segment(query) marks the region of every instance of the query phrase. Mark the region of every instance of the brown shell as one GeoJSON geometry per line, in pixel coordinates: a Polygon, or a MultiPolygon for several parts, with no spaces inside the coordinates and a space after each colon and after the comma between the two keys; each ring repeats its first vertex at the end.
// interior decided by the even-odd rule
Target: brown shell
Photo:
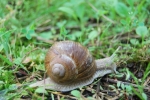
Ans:
{"type": "Polygon", "coordinates": [[[48,76],[57,83],[62,84],[64,84],[75,83],[79,81],[83,81],[88,79],[93,76],[96,70],[96,65],[94,60],[92,56],[87,49],[78,43],[70,41],[60,41],[62,42],[57,42],[53,45],[51,47],[48,51],[45,58],[45,66],[47,73],[48,76]],[[66,67],[64,69],[65,72],[63,76],[58,76],[54,75],[52,71],[52,67],[54,64],[55,63],[61,64],[66,67]],[[66,58],[67,56],[67,60],[66,58]]]}

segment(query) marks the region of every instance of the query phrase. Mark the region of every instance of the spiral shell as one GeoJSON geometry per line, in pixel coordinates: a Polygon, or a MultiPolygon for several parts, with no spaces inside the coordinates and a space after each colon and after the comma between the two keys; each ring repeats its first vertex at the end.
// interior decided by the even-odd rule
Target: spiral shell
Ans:
{"type": "Polygon", "coordinates": [[[61,84],[66,84],[75,83],[79,81],[83,81],[87,80],[93,76],[96,71],[96,67],[95,62],[92,56],[88,50],[80,44],[72,41],[59,41],[61,42],[56,42],[48,51],[45,58],[45,66],[47,75],[55,82],[61,84]]]}

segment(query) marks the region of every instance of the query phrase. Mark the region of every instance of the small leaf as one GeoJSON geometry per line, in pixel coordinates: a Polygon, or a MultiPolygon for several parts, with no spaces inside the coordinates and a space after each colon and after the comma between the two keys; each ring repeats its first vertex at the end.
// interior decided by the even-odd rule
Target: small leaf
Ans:
{"type": "Polygon", "coordinates": [[[133,6],[134,2],[134,0],[127,0],[127,3],[131,6],[133,6]]]}
{"type": "Polygon", "coordinates": [[[22,29],[22,33],[24,33],[27,39],[31,39],[32,38],[31,34],[35,33],[34,28],[34,24],[31,25],[27,27],[22,29]]]}
{"type": "Polygon", "coordinates": [[[85,10],[85,6],[81,5],[79,6],[77,6],[75,10],[76,14],[80,19],[81,20],[85,19],[84,18],[85,10]]]}
{"type": "Polygon", "coordinates": [[[92,40],[96,38],[98,36],[98,32],[94,30],[89,33],[88,38],[92,40]]]}
{"type": "Polygon", "coordinates": [[[36,89],[35,92],[38,93],[43,93],[48,94],[44,87],[40,87],[36,89]]]}
{"type": "Polygon", "coordinates": [[[148,30],[146,26],[138,26],[136,29],[136,34],[137,34],[142,37],[144,37],[148,34],[148,30]]]}
{"type": "Polygon", "coordinates": [[[130,85],[125,85],[125,87],[128,93],[129,92],[133,89],[132,88],[130,85]]]}
{"type": "Polygon", "coordinates": [[[117,88],[113,85],[109,85],[110,88],[115,89],[117,88]]]}
{"type": "Polygon", "coordinates": [[[72,34],[76,37],[81,37],[82,36],[82,32],[81,31],[77,31],[72,34]]]}
{"type": "Polygon", "coordinates": [[[125,86],[122,82],[121,87],[124,91],[125,86]]]}
{"type": "Polygon", "coordinates": [[[119,2],[115,5],[115,9],[118,14],[122,17],[127,17],[128,15],[128,7],[123,3],[119,2]]]}
{"type": "Polygon", "coordinates": [[[144,100],[147,100],[147,95],[144,93],[142,93],[142,98],[143,96],[144,100]]]}
{"type": "Polygon", "coordinates": [[[15,90],[19,87],[15,84],[13,84],[9,86],[9,90],[15,90]]]}
{"type": "Polygon", "coordinates": [[[40,34],[39,35],[39,36],[45,39],[49,40],[53,38],[54,38],[54,37],[51,32],[44,32],[40,34]]]}
{"type": "Polygon", "coordinates": [[[81,97],[81,93],[77,90],[73,90],[72,92],[71,90],[71,94],[76,97],[79,98],[81,97]]]}
{"type": "Polygon", "coordinates": [[[64,12],[68,14],[69,15],[74,16],[74,12],[71,8],[67,7],[60,7],[59,10],[64,12]]]}
{"type": "Polygon", "coordinates": [[[120,21],[123,25],[126,25],[127,23],[127,21],[123,19],[120,21]]]}
{"type": "Polygon", "coordinates": [[[131,77],[130,74],[129,70],[126,68],[126,80],[127,80],[131,77]]]}
{"type": "Polygon", "coordinates": [[[29,33],[27,35],[26,33],[26,37],[29,41],[31,38],[31,37],[29,33]]]}
{"type": "Polygon", "coordinates": [[[22,59],[23,58],[19,57],[15,59],[13,63],[17,64],[17,65],[21,64],[22,59]]]}
{"type": "Polygon", "coordinates": [[[130,43],[133,45],[138,45],[139,43],[140,42],[136,39],[130,39],[130,43]]]}
{"type": "Polygon", "coordinates": [[[119,88],[121,86],[121,82],[117,82],[117,87],[119,88]]]}
{"type": "Polygon", "coordinates": [[[68,21],[65,20],[57,22],[57,24],[56,25],[60,28],[64,26],[67,22],[68,21]]]}
{"type": "Polygon", "coordinates": [[[40,64],[36,66],[36,69],[40,70],[45,71],[45,67],[42,65],[40,64]]]}

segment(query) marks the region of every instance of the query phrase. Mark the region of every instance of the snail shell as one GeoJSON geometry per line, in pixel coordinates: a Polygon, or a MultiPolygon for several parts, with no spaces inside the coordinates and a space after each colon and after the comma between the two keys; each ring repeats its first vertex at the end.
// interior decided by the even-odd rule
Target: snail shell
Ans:
{"type": "Polygon", "coordinates": [[[51,47],[46,55],[45,62],[46,71],[48,76],[55,82],[61,84],[67,84],[76,83],[80,81],[84,81],[92,77],[96,71],[96,67],[94,59],[87,49],[78,43],[77,43],[70,41],[61,41],[63,42],[58,42],[56,43],[51,47]]]}
{"type": "MultiPolygon", "coordinates": [[[[94,59],[88,50],[80,44],[72,41],[59,41],[61,42],[57,42],[51,46],[51,47],[48,51],[45,58],[45,64],[46,72],[49,77],[41,81],[39,81],[30,85],[30,87],[43,86],[47,89],[50,89],[58,91],[68,91],[87,85],[91,83],[98,77],[104,76],[104,75],[115,71],[116,73],[116,65],[114,61],[115,56],[115,52],[112,56],[102,59],[94,60],[94,59]]],[[[119,47],[118,49],[115,51],[118,51],[119,47]]]]}

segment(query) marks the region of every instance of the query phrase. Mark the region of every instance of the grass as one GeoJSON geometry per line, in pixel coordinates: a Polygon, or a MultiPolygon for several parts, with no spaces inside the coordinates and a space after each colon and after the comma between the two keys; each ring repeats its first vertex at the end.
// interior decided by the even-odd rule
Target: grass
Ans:
{"type": "Polygon", "coordinates": [[[61,0],[61,2],[54,0],[38,0],[38,2],[35,0],[1,0],[0,3],[1,8],[0,11],[0,100],[33,99],[51,99],[53,100],[57,98],[61,100],[68,99],[85,99],[94,100],[99,98],[104,99],[118,99],[122,100],[127,99],[138,100],[136,99],[145,100],[149,98],[150,92],[148,92],[150,76],[150,6],[150,0],[103,0],[99,1],[87,0],[80,0],[76,1],[72,0],[61,0]],[[57,92],[40,88],[29,88],[28,86],[34,81],[44,78],[44,60],[45,54],[50,46],[56,41],[61,41],[64,40],[70,40],[78,42],[87,47],[96,60],[98,58],[103,58],[112,54],[118,46],[122,47],[118,54],[117,66],[118,65],[117,71],[120,73],[114,74],[114,73],[107,75],[101,79],[100,87],[100,91],[97,91],[96,87],[99,80],[95,80],[95,82],[90,85],[83,87],[82,90],[78,89],[65,93],[57,92]],[[108,82],[106,82],[106,78],[108,78],[108,82]]]}

